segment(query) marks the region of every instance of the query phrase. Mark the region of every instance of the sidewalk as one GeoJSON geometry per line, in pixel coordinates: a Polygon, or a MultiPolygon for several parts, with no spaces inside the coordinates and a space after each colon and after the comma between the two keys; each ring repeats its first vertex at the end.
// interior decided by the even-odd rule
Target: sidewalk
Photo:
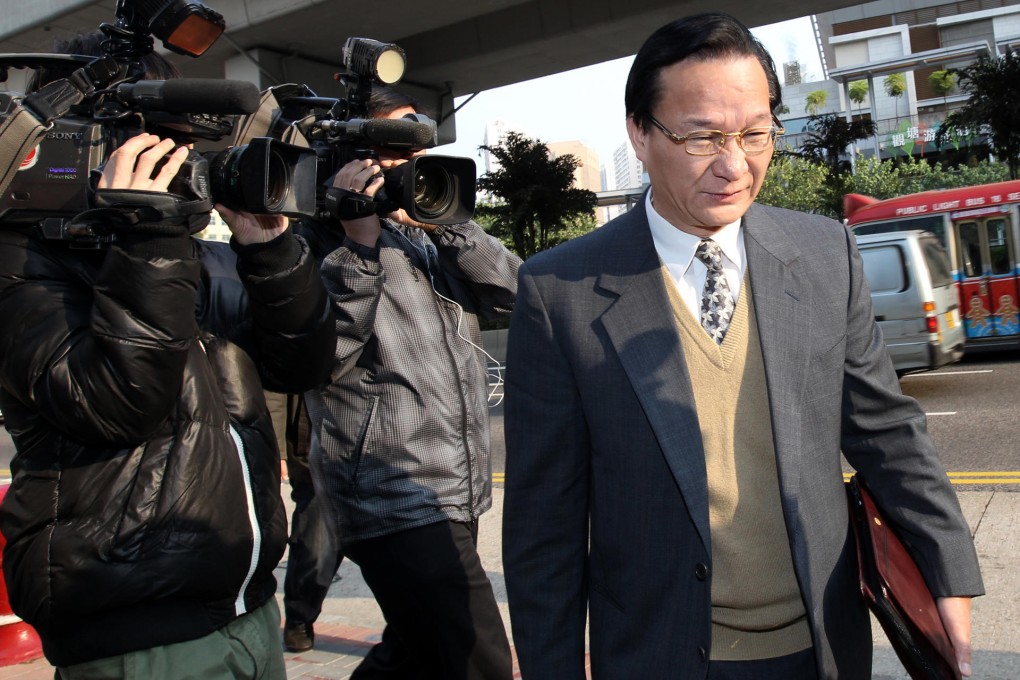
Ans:
{"type": "MultiPolygon", "coordinates": [[[[962,506],[974,534],[988,595],[974,601],[972,628],[974,680],[1020,680],[1020,609],[1015,605],[1020,597],[1020,493],[997,491],[970,491],[957,487],[962,506]]],[[[319,621],[315,624],[316,648],[309,652],[286,655],[289,679],[342,680],[348,678],[369,647],[378,641],[383,623],[381,614],[355,566],[346,560],[339,571],[341,578],[332,586],[319,621]]],[[[494,489],[493,509],[482,518],[479,534],[479,550],[509,632],[509,622],[501,560],[501,529],[503,490],[494,489]]],[[[896,659],[879,627],[874,623],[875,647],[873,680],[910,680],[896,659]]],[[[43,659],[29,663],[0,669],[0,680],[53,680],[53,670],[43,659]]],[[[282,598],[284,564],[276,570],[281,586],[278,598],[282,598]]]]}

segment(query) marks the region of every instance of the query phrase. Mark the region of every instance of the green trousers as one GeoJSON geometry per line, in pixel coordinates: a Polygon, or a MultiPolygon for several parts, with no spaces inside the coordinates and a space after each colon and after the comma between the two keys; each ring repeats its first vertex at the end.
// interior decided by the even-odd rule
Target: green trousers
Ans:
{"type": "MultiPolygon", "coordinates": [[[[285,680],[286,674],[280,638],[280,613],[274,597],[264,605],[236,619],[217,631],[199,639],[127,653],[58,669],[58,678],[65,680],[285,680]]],[[[158,621],[137,624],[159,626],[158,621]]]]}

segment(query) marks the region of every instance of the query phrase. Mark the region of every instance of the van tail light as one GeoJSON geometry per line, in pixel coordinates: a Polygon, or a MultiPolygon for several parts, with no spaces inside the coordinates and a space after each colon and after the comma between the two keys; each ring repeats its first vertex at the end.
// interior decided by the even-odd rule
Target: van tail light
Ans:
{"type": "Polygon", "coordinates": [[[937,315],[935,313],[936,306],[934,302],[930,301],[924,301],[923,306],[926,316],[925,322],[927,332],[931,334],[937,334],[939,331],[937,315]]]}

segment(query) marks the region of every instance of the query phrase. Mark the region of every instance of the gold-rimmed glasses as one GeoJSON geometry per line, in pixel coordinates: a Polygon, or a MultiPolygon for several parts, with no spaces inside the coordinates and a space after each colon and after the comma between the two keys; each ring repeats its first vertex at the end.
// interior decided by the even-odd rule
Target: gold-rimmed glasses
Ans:
{"type": "Polygon", "coordinates": [[[685,135],[677,135],[667,128],[652,115],[650,121],[659,129],[675,144],[684,146],[686,152],[691,155],[708,156],[720,153],[729,138],[733,138],[746,155],[758,155],[774,144],[776,136],[784,134],[785,130],[779,120],[772,114],[773,126],[755,127],[747,128],[738,132],[724,132],[717,130],[697,130],[685,135]]]}

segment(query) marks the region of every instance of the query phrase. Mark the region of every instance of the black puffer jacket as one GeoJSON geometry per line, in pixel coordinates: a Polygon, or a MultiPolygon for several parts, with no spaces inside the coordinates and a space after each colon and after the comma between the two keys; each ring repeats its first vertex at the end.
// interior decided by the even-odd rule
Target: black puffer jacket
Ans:
{"type": "Polygon", "coordinates": [[[3,566],[13,610],[38,630],[49,662],[61,666],[200,637],[266,602],[275,592],[274,568],[283,554],[287,523],[280,495],[279,458],[261,387],[297,393],[325,380],[334,346],[334,323],[316,267],[303,240],[288,231],[267,246],[240,248],[240,258],[225,244],[190,240],[170,258],[139,255],[126,246],[90,253],[10,230],[0,230],[0,399],[16,448],[12,486],[0,507],[0,527],[6,538],[3,566]]]}

